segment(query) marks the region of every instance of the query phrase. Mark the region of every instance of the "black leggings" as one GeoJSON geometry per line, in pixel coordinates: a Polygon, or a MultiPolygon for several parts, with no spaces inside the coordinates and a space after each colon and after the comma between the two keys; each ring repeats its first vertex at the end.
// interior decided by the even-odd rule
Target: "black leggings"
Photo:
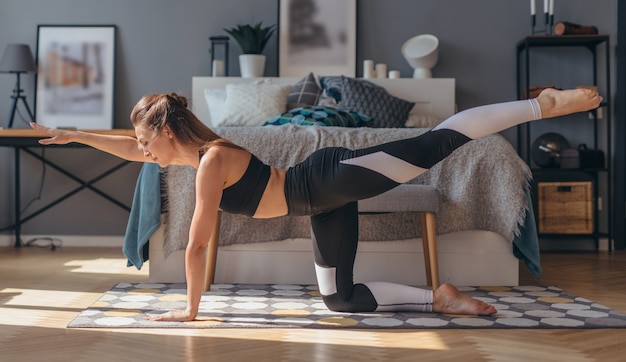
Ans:
{"type": "MultiPolygon", "coordinates": [[[[364,149],[352,150],[338,147],[324,148],[313,153],[303,162],[288,170],[285,189],[288,202],[290,215],[310,215],[312,228],[316,269],[320,291],[326,304],[331,310],[351,312],[376,310],[380,305],[366,285],[353,283],[353,268],[358,242],[358,214],[357,201],[378,195],[399,185],[400,183],[372,169],[344,162],[382,152],[412,164],[424,170],[431,167],[470,139],[454,130],[445,130],[431,131],[414,138],[396,141],[364,149]]],[[[411,309],[411,305],[405,305],[406,309],[411,309]]]]}
{"type": "Polygon", "coordinates": [[[419,136],[358,150],[335,147],[321,149],[311,154],[306,160],[287,171],[285,190],[290,215],[310,215],[312,228],[316,273],[320,292],[327,307],[333,311],[356,312],[383,311],[431,311],[433,299],[431,291],[392,283],[376,282],[353,284],[353,269],[358,240],[358,214],[357,201],[381,194],[419,175],[449,155],[455,150],[472,139],[498,131],[508,126],[539,118],[535,111],[538,105],[531,100],[510,102],[481,107],[460,113],[445,121],[434,129],[419,136]],[[498,122],[503,114],[509,116],[504,121],[498,122]],[[462,129],[462,133],[454,128],[462,129]]]}

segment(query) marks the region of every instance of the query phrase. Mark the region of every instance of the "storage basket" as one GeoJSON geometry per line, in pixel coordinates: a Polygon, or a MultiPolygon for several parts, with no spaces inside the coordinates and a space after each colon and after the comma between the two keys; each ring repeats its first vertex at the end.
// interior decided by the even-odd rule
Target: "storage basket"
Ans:
{"type": "Polygon", "coordinates": [[[593,205],[593,197],[592,182],[540,182],[537,184],[538,190],[538,229],[539,233],[550,234],[592,234],[594,230],[593,205]]]}

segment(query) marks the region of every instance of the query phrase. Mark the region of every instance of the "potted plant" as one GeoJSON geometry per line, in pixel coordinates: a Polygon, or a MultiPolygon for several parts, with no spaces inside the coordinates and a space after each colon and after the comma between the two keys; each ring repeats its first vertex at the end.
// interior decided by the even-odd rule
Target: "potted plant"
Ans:
{"type": "Polygon", "coordinates": [[[241,48],[243,54],[239,56],[241,75],[243,77],[258,77],[263,76],[265,61],[266,57],[262,53],[269,39],[277,29],[275,25],[263,27],[262,22],[252,25],[248,24],[244,25],[239,25],[230,29],[224,29],[228,34],[234,38],[241,48]]]}

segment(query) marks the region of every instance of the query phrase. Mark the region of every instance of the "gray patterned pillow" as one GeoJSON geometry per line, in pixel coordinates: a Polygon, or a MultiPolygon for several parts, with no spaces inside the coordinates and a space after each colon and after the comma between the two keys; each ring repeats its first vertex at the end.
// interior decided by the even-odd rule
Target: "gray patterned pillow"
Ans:
{"type": "Polygon", "coordinates": [[[287,105],[287,109],[291,109],[301,107],[317,105],[322,91],[321,87],[317,83],[314,75],[311,71],[308,75],[296,83],[292,88],[288,96],[287,105]]]}
{"type": "Polygon", "coordinates": [[[361,81],[348,77],[342,77],[342,97],[339,105],[341,108],[367,115],[371,117],[371,121],[366,125],[369,127],[382,128],[404,128],[410,112],[415,103],[396,97],[388,93],[386,89],[367,81],[361,81]]]}

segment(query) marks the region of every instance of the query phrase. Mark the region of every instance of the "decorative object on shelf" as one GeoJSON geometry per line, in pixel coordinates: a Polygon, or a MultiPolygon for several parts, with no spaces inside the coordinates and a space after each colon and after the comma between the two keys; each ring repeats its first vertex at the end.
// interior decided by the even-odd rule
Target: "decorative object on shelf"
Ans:
{"type": "Polygon", "coordinates": [[[605,158],[604,151],[599,149],[589,149],[585,143],[579,145],[577,150],[579,154],[580,164],[580,168],[593,169],[603,169],[605,166],[605,158]]]}
{"type": "Polygon", "coordinates": [[[546,35],[550,35],[554,24],[554,0],[543,0],[543,10],[544,28],[542,29],[536,30],[535,27],[537,25],[536,18],[537,14],[536,7],[536,0],[530,0],[531,31],[533,35],[537,33],[545,33],[546,35]]]}
{"type": "Polygon", "coordinates": [[[303,77],[311,71],[318,75],[325,76],[341,75],[355,77],[357,61],[356,54],[357,14],[356,15],[357,0],[343,0],[339,1],[325,0],[279,0],[279,77],[303,77]]]}
{"type": "Polygon", "coordinates": [[[413,78],[432,78],[432,73],[431,69],[438,63],[438,51],[439,41],[436,36],[429,34],[423,34],[411,38],[404,43],[401,49],[402,54],[410,65],[414,68],[413,78]]]}
{"type": "Polygon", "coordinates": [[[565,169],[580,169],[580,162],[579,153],[577,149],[572,148],[568,148],[561,151],[560,164],[560,168],[565,169]]]}
{"type": "Polygon", "coordinates": [[[71,128],[97,130],[113,128],[115,64],[115,47],[116,25],[39,25],[37,39],[37,62],[38,68],[35,107],[36,119],[39,124],[54,128],[71,128]]]}
{"type": "Polygon", "coordinates": [[[533,143],[531,152],[533,161],[540,167],[547,168],[556,168],[560,167],[561,152],[566,149],[570,149],[570,145],[566,138],[559,134],[552,132],[548,132],[538,137],[533,143]]]}
{"type": "Polygon", "coordinates": [[[211,36],[209,38],[211,45],[211,51],[210,49],[211,57],[212,73],[210,74],[214,77],[223,76],[229,76],[229,37],[225,36],[211,36]],[[220,47],[222,50],[221,52],[217,52],[220,47]]]}
{"type": "Polygon", "coordinates": [[[22,73],[34,72],[37,70],[33,55],[28,44],[8,44],[0,61],[0,73],[15,73],[17,77],[16,84],[11,97],[13,99],[9,121],[8,128],[11,128],[13,124],[15,114],[17,110],[18,102],[21,100],[30,117],[30,121],[34,121],[34,117],[26,100],[26,96],[22,94],[23,90],[21,87],[20,77],[22,73]]]}
{"type": "Polygon", "coordinates": [[[568,22],[559,22],[554,25],[554,35],[598,35],[598,28],[595,26],[586,26],[568,22]]]}
{"type": "Polygon", "coordinates": [[[252,25],[237,25],[237,27],[229,29],[224,29],[228,34],[234,38],[241,48],[243,54],[239,56],[241,76],[245,78],[250,77],[262,77],[264,72],[266,56],[262,54],[270,38],[276,29],[276,25],[263,27],[262,22],[252,25]]]}
{"type": "Polygon", "coordinates": [[[364,60],[363,65],[363,78],[369,79],[370,78],[376,78],[376,72],[374,68],[374,62],[375,61],[367,59],[369,60],[364,60]]]}
{"type": "Polygon", "coordinates": [[[561,158],[560,167],[564,169],[592,169],[599,170],[605,168],[605,162],[604,151],[597,149],[589,149],[585,143],[579,145],[576,149],[566,149],[561,152],[561,158]]]}
{"type": "Polygon", "coordinates": [[[399,79],[400,77],[400,71],[396,70],[391,70],[390,72],[389,70],[388,78],[391,79],[399,79]]]}
{"type": "Polygon", "coordinates": [[[387,77],[387,65],[383,63],[378,63],[375,68],[376,74],[376,78],[383,79],[387,77]]]}

